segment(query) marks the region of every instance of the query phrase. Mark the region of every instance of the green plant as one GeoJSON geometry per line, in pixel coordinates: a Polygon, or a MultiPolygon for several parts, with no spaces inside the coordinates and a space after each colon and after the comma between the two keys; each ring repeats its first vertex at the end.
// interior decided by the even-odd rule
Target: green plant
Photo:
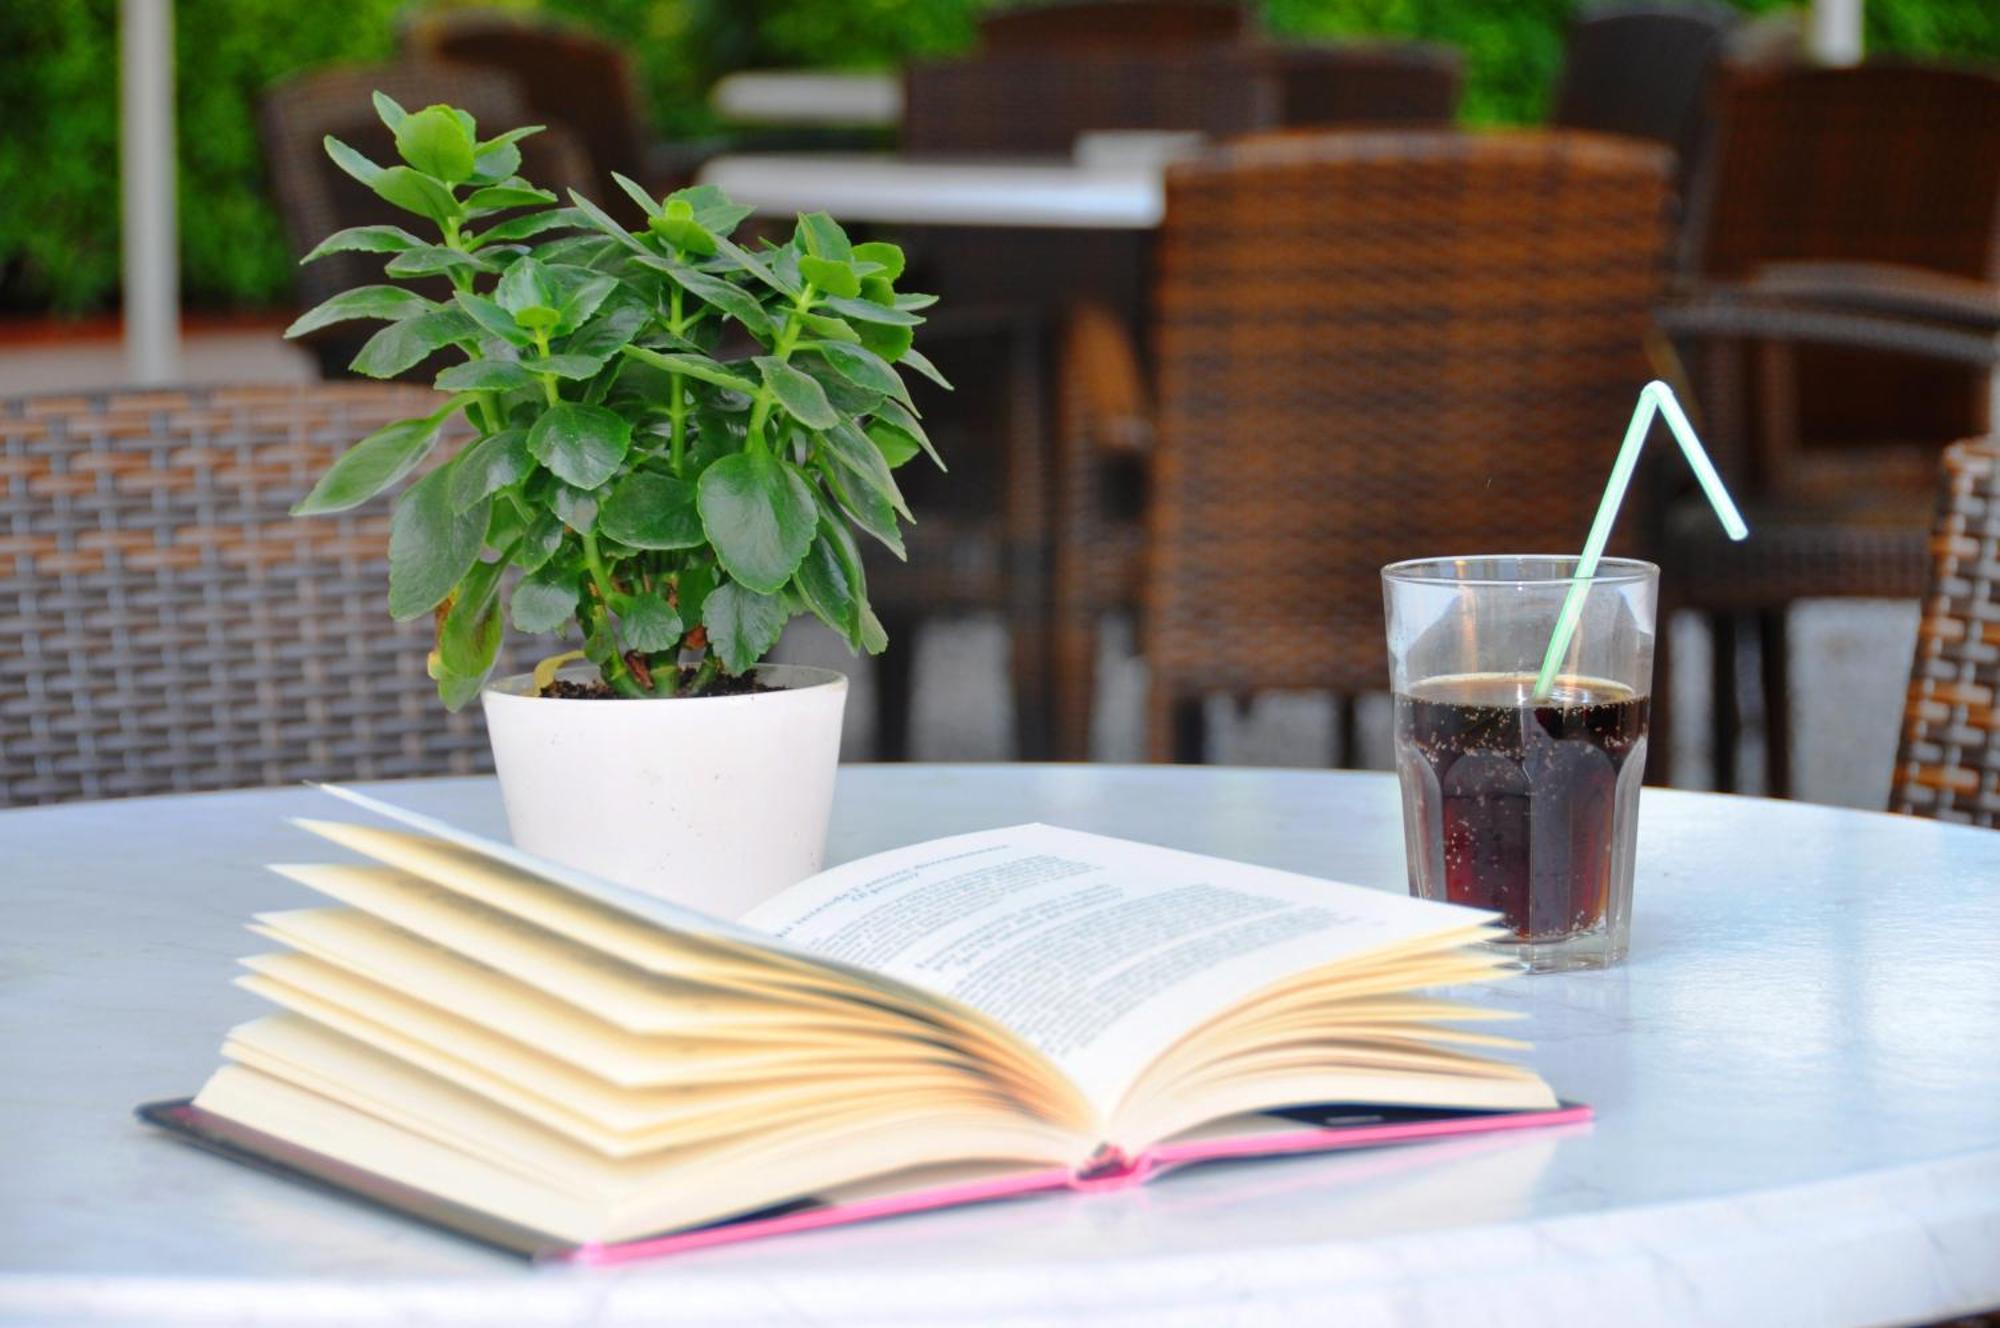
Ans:
{"type": "Polygon", "coordinates": [[[435,377],[443,398],[433,413],[389,425],[349,447],[294,510],[301,515],[352,509],[417,471],[454,415],[463,414],[477,437],[403,491],[391,522],[389,607],[398,620],[435,613],[438,633],[429,666],[447,706],[466,705],[491,671],[507,617],[523,632],[549,634],[579,623],[585,655],[620,696],[695,694],[761,660],[794,615],[814,613],[858,651],[880,652],[887,639],[868,602],[857,531],[903,556],[899,519],[910,519],[892,470],[930,447],[897,365],[946,383],[911,342],[932,297],[896,292],[903,254],[891,243],[854,244],[824,213],[801,216],[789,242],[753,253],[729,238],[748,213],[712,187],[687,188],[658,201],[624,177],[614,177],[650,219],[634,234],[578,193],[567,208],[517,175],[524,128],[480,140],[471,115],[440,105],[412,113],[375,94],[403,162],[383,167],[329,136],[328,155],[379,196],[434,226],[435,243],[393,225],[350,228],[327,238],[304,261],[337,251],[384,253],[389,277],[449,279],[452,299],[436,302],[403,285],[370,285],[339,294],[297,319],[288,336],[356,317],[385,320],[350,366],[372,377],[398,376],[441,350],[464,356],[435,377]],[[509,593],[502,586],[510,567],[522,574],[509,593]]]}

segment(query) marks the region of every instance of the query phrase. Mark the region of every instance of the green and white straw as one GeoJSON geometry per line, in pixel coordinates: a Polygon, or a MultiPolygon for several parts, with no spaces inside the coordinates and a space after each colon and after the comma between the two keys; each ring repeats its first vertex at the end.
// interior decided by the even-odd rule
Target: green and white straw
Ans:
{"type": "Polygon", "coordinates": [[[1655,416],[1664,418],[1731,541],[1746,539],[1749,530],[1672,390],[1665,382],[1655,380],[1645,385],[1640,394],[1557,621],[1535,684],[1534,699],[1545,700],[1551,693],[1562,662],[1568,654],[1593,579],[1655,416]]]}

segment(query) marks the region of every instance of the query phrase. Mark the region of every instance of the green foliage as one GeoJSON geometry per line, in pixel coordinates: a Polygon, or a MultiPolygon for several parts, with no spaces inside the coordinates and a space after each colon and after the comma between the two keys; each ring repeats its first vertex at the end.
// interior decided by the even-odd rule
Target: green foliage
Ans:
{"type": "Polygon", "coordinates": [[[629,696],[698,691],[761,660],[792,616],[814,613],[859,652],[884,649],[850,522],[901,553],[899,519],[910,519],[890,463],[925,447],[897,363],[936,373],[906,342],[882,355],[855,341],[854,322],[910,329],[930,300],[894,291],[902,251],[881,241],[857,248],[827,215],[802,215],[789,242],[746,251],[729,237],[748,212],[707,185],[641,201],[650,223],[636,234],[577,194],[567,208],[516,175],[515,131],[487,140],[465,112],[437,105],[413,113],[376,94],[403,164],[377,164],[332,137],[325,148],[342,168],[414,217],[418,235],[381,227],[331,238],[314,252],[382,252],[388,276],[442,274],[454,287],[451,303],[437,303],[397,285],[368,285],[334,296],[293,323],[292,336],[344,319],[385,322],[350,367],[387,378],[441,349],[463,356],[436,376],[443,400],[429,415],[393,423],[350,446],[294,510],[301,514],[348,510],[391,488],[433,453],[446,421],[463,413],[476,438],[401,494],[391,523],[389,607],[397,620],[434,615],[438,634],[427,668],[453,709],[474,699],[496,658],[504,620],[535,634],[581,627],[585,651],[612,689],[629,696]],[[748,339],[751,353],[734,361],[716,355],[748,339]],[[502,586],[509,565],[524,572],[510,596],[502,586]]]}
{"type": "MultiPolygon", "coordinates": [[[[344,0],[337,4],[277,4],[267,0],[179,0],[175,6],[183,293],[190,305],[276,308],[290,299],[293,266],[265,177],[255,109],[259,93],[280,77],[319,65],[391,59],[395,27],[411,0],[344,0]]],[[[0,8],[0,308],[86,312],[115,302],[119,268],[117,141],[117,0],[23,0],[0,8]]],[[[631,53],[656,131],[671,142],[713,135],[719,128],[707,104],[708,88],[720,74],[754,64],[885,68],[912,57],[948,56],[971,48],[977,15],[991,0],[576,0],[480,0],[562,15],[615,37],[631,53]]],[[[1467,57],[1466,119],[1473,123],[1532,122],[1544,114],[1572,0],[1262,0],[1264,24],[1281,38],[1402,37],[1455,43],[1467,57]]],[[[1869,50],[1967,60],[2000,60],[2000,7],[1991,0],[1869,0],[1866,11],[1869,50]]],[[[895,347],[900,334],[880,325],[860,332],[870,348],[895,347]]],[[[1768,10],[1784,0],[1734,0],[1745,9],[1768,10]]]]}

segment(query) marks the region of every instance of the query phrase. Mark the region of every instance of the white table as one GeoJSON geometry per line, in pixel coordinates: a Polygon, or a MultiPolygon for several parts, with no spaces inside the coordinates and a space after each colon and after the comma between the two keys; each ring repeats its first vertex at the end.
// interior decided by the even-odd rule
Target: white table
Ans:
{"type": "Polygon", "coordinates": [[[901,122],[903,94],[899,77],[892,73],[849,73],[821,70],[752,70],[725,75],[711,88],[710,105],[722,118],[739,123],[797,126],[890,127],[901,122]]]}
{"type": "Polygon", "coordinates": [[[719,186],[732,197],[766,215],[789,216],[797,212],[826,211],[839,221],[1028,228],[1147,230],[1158,226],[1164,211],[1164,160],[1091,162],[1056,159],[1020,161],[911,159],[862,153],[745,153],[714,156],[702,166],[698,180],[719,186]]]}
{"type": "MultiPolygon", "coordinates": [[[[1490,998],[1531,1012],[1539,1066],[1562,1093],[1596,1105],[1597,1123],[1550,1135],[1203,1169],[1134,1192],[1010,1203],[720,1250],[614,1271],[529,1268],[465,1242],[202,1155],[131,1120],[132,1103],[192,1091],[215,1063],[223,1030],[259,1007],[228,985],[233,957],[260,948],[240,927],[251,911],[304,904],[306,895],[255,865],[325,852],[281,818],[341,810],[322,794],[284,790],[0,812],[0,1322],[682,1323],[1537,1324],[1855,1324],[1927,1322],[2000,1302],[2000,833],[1804,805],[1647,790],[1631,961],[1619,971],[1525,978],[1490,998]]],[[[1388,776],[1318,772],[996,766],[851,768],[843,772],[831,851],[835,861],[921,837],[1039,818],[1401,890],[1397,797],[1388,776]]],[[[502,825],[492,784],[459,780],[385,786],[388,795],[491,832],[502,825]]]]}

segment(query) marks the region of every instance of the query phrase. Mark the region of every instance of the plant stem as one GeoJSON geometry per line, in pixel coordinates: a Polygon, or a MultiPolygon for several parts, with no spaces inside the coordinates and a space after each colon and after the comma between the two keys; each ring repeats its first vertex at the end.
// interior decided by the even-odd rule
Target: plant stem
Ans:
{"type": "Polygon", "coordinates": [[[699,696],[714,682],[720,671],[720,661],[712,652],[699,664],[686,690],[688,695],[699,696]]]}
{"type": "MultiPolygon", "coordinates": [[[[686,425],[686,407],[684,399],[683,374],[670,374],[671,464],[676,477],[683,475],[686,425]]],[[[685,325],[683,317],[683,292],[676,285],[671,292],[670,319],[669,329],[677,338],[684,334],[685,325]]]]}
{"type": "MultiPolygon", "coordinates": [[[[797,343],[803,324],[799,315],[807,311],[816,293],[813,285],[808,281],[793,304],[793,315],[786,323],[773,350],[775,357],[781,362],[787,362],[797,343]]],[[[748,440],[754,448],[764,447],[763,427],[776,398],[767,382],[759,388],[748,426],[748,440]]]]}
{"type": "MultiPolygon", "coordinates": [[[[558,404],[559,398],[555,375],[547,373],[536,373],[536,377],[540,380],[544,389],[547,404],[551,406],[558,404]]],[[[547,360],[549,352],[549,337],[546,330],[538,328],[533,333],[535,345],[539,359],[547,360]]]]}

